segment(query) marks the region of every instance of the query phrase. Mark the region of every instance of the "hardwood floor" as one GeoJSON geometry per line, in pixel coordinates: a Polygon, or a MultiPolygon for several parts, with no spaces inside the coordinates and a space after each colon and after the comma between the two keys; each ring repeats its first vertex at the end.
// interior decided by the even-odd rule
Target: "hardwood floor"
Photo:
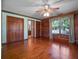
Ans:
{"type": "Polygon", "coordinates": [[[23,41],[25,42],[21,41],[23,42],[17,42],[5,45],[2,46],[2,59],[78,59],[78,49],[77,45],[73,44],[66,43],[55,41],[50,40],[43,38],[38,38],[36,39],[32,38],[28,38],[30,39],[23,41]]]}

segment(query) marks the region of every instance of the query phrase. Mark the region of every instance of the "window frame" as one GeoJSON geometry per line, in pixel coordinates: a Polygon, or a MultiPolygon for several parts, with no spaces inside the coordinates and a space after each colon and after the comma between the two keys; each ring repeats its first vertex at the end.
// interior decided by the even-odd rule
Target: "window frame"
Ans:
{"type": "MultiPolygon", "coordinates": [[[[68,34],[65,34],[61,32],[61,29],[65,27],[62,25],[62,21],[63,19],[65,20],[64,18],[66,18],[69,22],[70,23],[70,20],[68,19],[68,17],[56,18],[52,20],[52,24],[53,24],[53,21],[56,21],[56,20],[59,21],[59,33],[52,33],[52,34],[70,35],[70,24],[69,24],[69,33],[68,34]]],[[[52,28],[52,31],[53,31],[53,28],[52,28]]],[[[52,27],[54,27],[52,26],[52,27]]]]}

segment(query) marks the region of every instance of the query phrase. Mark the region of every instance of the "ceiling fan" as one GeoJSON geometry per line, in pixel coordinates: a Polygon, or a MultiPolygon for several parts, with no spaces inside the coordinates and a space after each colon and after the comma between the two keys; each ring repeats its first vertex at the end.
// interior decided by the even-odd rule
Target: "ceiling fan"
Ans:
{"type": "Polygon", "coordinates": [[[42,14],[44,16],[49,16],[49,14],[59,9],[59,7],[53,8],[49,5],[51,4],[48,4],[48,0],[42,0],[43,4],[44,3],[40,9],[36,10],[36,12],[42,14]]]}

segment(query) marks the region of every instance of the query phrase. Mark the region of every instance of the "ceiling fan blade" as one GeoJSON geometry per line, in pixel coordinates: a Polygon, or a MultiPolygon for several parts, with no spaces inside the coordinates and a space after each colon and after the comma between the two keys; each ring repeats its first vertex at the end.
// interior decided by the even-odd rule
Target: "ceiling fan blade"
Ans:
{"type": "Polygon", "coordinates": [[[52,8],[55,9],[60,9],[58,7],[56,8],[52,8]]]}
{"type": "Polygon", "coordinates": [[[65,0],[58,0],[51,3],[55,4],[63,1],[65,0]]]}
{"type": "Polygon", "coordinates": [[[56,7],[58,8],[49,8],[52,10],[58,10],[60,8],[56,7]]]}
{"type": "Polygon", "coordinates": [[[45,4],[48,4],[48,0],[43,0],[41,1],[45,4]]]}
{"type": "Polygon", "coordinates": [[[39,9],[35,11],[37,12],[41,12],[45,10],[42,8],[39,9]]]}
{"type": "Polygon", "coordinates": [[[60,8],[51,8],[47,11],[50,13],[52,13],[58,10],[60,8]]]}

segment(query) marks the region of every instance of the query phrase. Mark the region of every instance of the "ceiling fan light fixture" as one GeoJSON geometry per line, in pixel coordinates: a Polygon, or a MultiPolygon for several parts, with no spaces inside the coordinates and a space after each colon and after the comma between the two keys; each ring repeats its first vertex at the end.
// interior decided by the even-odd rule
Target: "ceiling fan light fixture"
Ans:
{"type": "Polygon", "coordinates": [[[44,12],[44,16],[47,16],[48,18],[49,14],[47,11],[45,14],[44,12]]]}
{"type": "Polygon", "coordinates": [[[45,9],[48,9],[50,7],[47,5],[45,5],[45,9]]]}

